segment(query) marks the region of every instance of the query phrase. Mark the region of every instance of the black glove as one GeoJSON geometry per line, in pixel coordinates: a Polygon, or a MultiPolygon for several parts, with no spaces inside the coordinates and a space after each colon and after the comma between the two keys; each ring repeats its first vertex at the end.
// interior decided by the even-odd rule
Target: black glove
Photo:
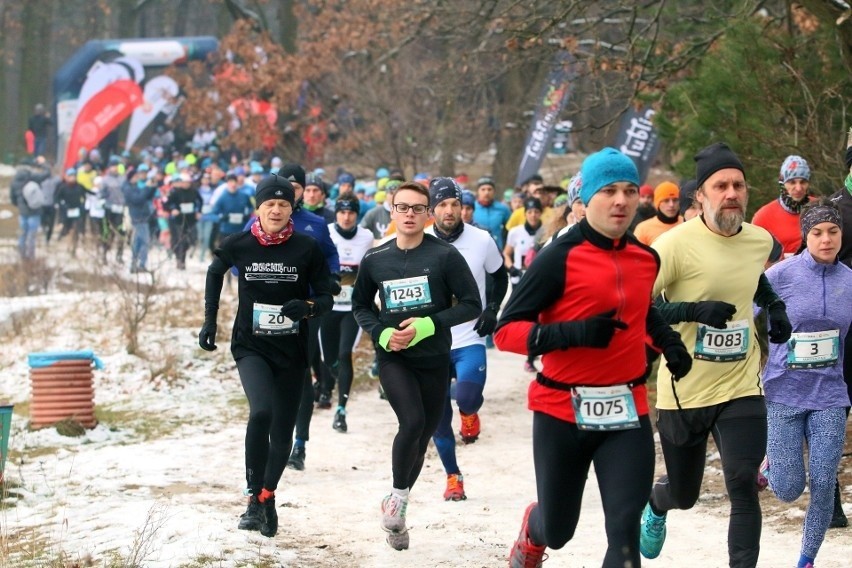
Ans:
{"type": "Polygon", "coordinates": [[[614,334],[616,329],[627,329],[627,324],[620,320],[612,319],[617,310],[613,309],[607,312],[596,315],[584,320],[538,325],[534,326],[528,338],[527,346],[529,355],[537,356],[550,351],[572,347],[607,348],[614,334]]]}
{"type": "Polygon", "coordinates": [[[342,290],[342,287],[340,283],[340,274],[332,274],[330,282],[331,293],[334,297],[340,294],[342,290]]]}
{"type": "Polygon", "coordinates": [[[286,302],[282,307],[280,311],[281,315],[286,317],[293,321],[297,321],[306,317],[309,312],[309,305],[303,300],[293,299],[286,302]]]}
{"type": "Polygon", "coordinates": [[[521,270],[514,266],[512,266],[508,268],[508,274],[512,277],[520,277],[522,274],[521,270]]]}
{"type": "Polygon", "coordinates": [[[199,346],[206,351],[213,351],[217,349],[215,342],[217,330],[216,322],[212,323],[205,321],[199,334],[199,346]]]}
{"type": "Polygon", "coordinates": [[[692,358],[682,343],[678,342],[670,345],[665,348],[663,352],[666,360],[666,366],[672,374],[676,382],[688,374],[692,366],[692,358]]]}
{"type": "Polygon", "coordinates": [[[475,324],[474,329],[480,337],[484,337],[493,333],[497,323],[497,316],[496,312],[497,310],[492,307],[486,306],[481,315],[475,324]]]}
{"type": "Polygon", "coordinates": [[[731,320],[736,312],[736,306],[722,301],[701,301],[692,303],[690,316],[689,320],[697,322],[721,329],[726,329],[726,322],[731,320]]]}
{"type": "Polygon", "coordinates": [[[787,342],[790,338],[792,331],[792,326],[786,314],[786,307],[783,301],[778,300],[770,305],[768,309],[769,329],[768,334],[770,342],[777,344],[782,344],[787,342]]]}

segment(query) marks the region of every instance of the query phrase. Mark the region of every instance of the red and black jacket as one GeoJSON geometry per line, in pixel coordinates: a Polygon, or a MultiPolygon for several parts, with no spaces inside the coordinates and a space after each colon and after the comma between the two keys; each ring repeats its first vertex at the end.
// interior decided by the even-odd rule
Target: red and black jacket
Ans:
{"type": "Polygon", "coordinates": [[[529,336],[537,325],[580,320],[615,309],[615,317],[628,325],[627,330],[618,330],[607,349],[575,347],[547,352],[542,357],[542,376],[529,386],[529,408],[575,423],[570,390],[546,385],[549,381],[567,386],[596,386],[631,385],[639,415],[648,414],[648,407],[644,380],[647,362],[645,347],[647,333],[656,345],[662,346],[679,337],[665,322],[652,303],[652,289],[661,263],[657,253],[628,234],[615,241],[595,231],[585,219],[540,252],[512,294],[502,314],[494,336],[495,344],[502,350],[528,355],[529,336]]]}

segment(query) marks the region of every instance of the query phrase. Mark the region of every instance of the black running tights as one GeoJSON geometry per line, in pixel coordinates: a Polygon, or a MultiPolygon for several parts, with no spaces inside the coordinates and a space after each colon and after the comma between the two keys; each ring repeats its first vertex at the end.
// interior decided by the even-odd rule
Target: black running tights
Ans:
{"type": "Polygon", "coordinates": [[[274,365],[260,355],[249,355],[236,360],[241,382],[249,403],[249,418],[246,430],[245,455],[247,487],[256,495],[263,489],[276,490],[290,454],[293,433],[302,390],[304,369],[295,367],[283,368],[274,365]]]}
{"type": "Polygon", "coordinates": [[[379,356],[379,378],[388,400],[400,423],[392,446],[392,461],[393,487],[399,489],[410,489],[418,478],[429,442],[436,429],[444,411],[444,404],[449,381],[449,354],[413,361],[388,352],[379,356]]]}

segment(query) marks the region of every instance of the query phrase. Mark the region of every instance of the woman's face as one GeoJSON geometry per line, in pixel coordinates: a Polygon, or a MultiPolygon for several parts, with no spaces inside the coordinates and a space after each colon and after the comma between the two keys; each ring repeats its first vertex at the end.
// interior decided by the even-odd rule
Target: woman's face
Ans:
{"type": "Polygon", "coordinates": [[[842,237],[842,231],[836,224],[829,222],[824,222],[814,226],[808,233],[806,240],[807,248],[813,258],[818,262],[828,264],[833,263],[836,259],[840,249],[842,237]]]}

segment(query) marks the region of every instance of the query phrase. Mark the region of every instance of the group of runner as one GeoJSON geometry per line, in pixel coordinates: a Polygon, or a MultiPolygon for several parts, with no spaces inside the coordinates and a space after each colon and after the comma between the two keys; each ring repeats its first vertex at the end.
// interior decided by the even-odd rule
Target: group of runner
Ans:
{"type": "MultiPolygon", "coordinates": [[[[719,451],[731,504],[728,545],[730,566],[756,566],[762,521],[758,496],[764,476],[781,499],[792,500],[804,488],[803,440],[809,445],[811,494],[799,567],[811,566],[832,516],[834,476],[842,451],[849,400],[843,370],[852,314],[848,300],[852,277],[843,229],[852,196],[852,172],[834,201],[817,200],[796,211],[802,250],[767,271],[780,237],[744,220],[749,195],[743,164],[730,148],[718,142],[695,155],[694,206],[682,204],[680,189],[672,184],[652,191],[659,223],[646,244],[630,232],[640,201],[639,176],[633,161],[612,148],[590,155],[568,185],[562,215],[549,206],[552,238],[517,274],[510,229],[502,252],[492,229],[503,212],[494,208],[492,180],[480,179],[471,223],[464,223],[465,192],[452,177],[385,184],[384,221],[375,214],[358,226],[359,199],[347,191],[338,195],[329,221],[304,209],[305,171],[287,163],[257,184],[255,216],[248,228],[221,240],[208,270],[201,347],[215,349],[216,315],[224,274],[236,268],[240,302],[231,347],[251,409],[246,436],[246,475],[249,503],[239,528],[275,535],[274,493],[287,463],[304,468],[304,444],[313,406],[339,388],[333,428],[347,432],[346,409],[352,378],[351,354],[361,329],[368,333],[376,350],[379,381],[400,425],[391,450],[392,486],[381,503],[381,524],[393,549],[408,549],[407,511],[409,494],[420,473],[429,441],[433,439],[447,474],[446,500],[464,500],[463,478],[456,459],[452,397],[460,411],[462,440],[470,444],[478,438],[486,371],[486,338],[492,334],[498,348],[542,360],[529,391],[538,500],[525,510],[521,531],[510,552],[510,566],[540,566],[547,548],[562,548],[574,535],[589,467],[594,463],[604,507],[608,546],[603,566],[633,566],[662,552],[668,511],[691,508],[697,501],[705,467],[707,441],[711,433],[719,451]],[[656,421],[667,472],[654,483],[654,441],[645,385],[659,356],[656,421]],[[762,372],[755,320],[763,312],[768,317],[769,360],[762,372]],[[518,278],[500,314],[510,276],[518,278]],[[318,372],[310,372],[319,351],[311,343],[322,345],[318,372]],[[381,240],[369,225],[386,222],[381,240]],[[681,212],[700,211],[684,222],[681,212]]],[[[518,227],[531,237],[541,223],[543,185],[534,179],[518,227]]]]}

